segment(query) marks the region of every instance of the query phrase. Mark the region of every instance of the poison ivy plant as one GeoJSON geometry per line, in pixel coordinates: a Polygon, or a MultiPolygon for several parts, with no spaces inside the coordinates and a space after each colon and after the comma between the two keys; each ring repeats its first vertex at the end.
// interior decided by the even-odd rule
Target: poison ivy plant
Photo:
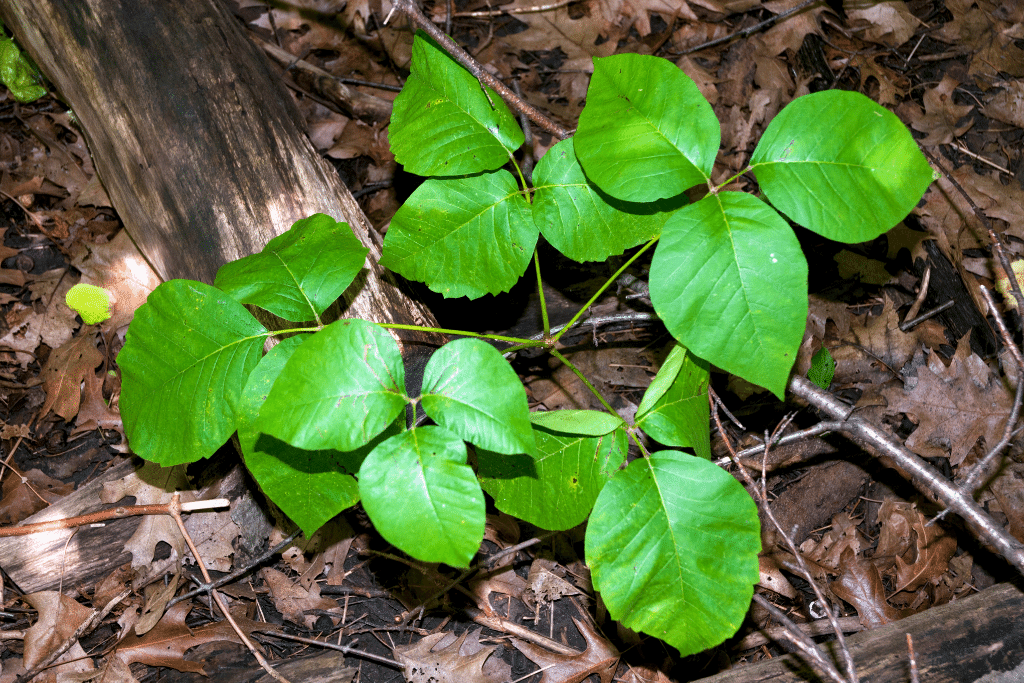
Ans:
{"type": "MultiPolygon", "coordinates": [[[[631,54],[598,59],[576,136],[554,145],[535,167],[531,188],[514,159],[524,135],[505,105],[430,41],[416,36],[409,82],[396,101],[389,135],[397,158],[412,172],[430,176],[396,213],[385,238],[381,263],[450,297],[505,292],[526,272],[539,235],[572,260],[604,260],[640,245],[601,290],[651,247],[650,301],[676,341],[632,417],[624,420],[589,383],[606,412],[584,410],[529,413],[524,386],[498,350],[471,331],[436,350],[425,367],[420,395],[409,395],[400,347],[386,327],[362,320],[321,321],[322,312],[353,282],[367,254],[345,225],[321,215],[299,222],[256,255],[223,267],[213,286],[177,280],[160,285],[136,314],[121,355],[123,419],[131,445],[142,457],[167,465],[210,457],[235,431],[248,467],[265,492],[308,534],[359,500],[383,538],[420,560],[466,567],[484,538],[485,490],[498,508],[548,530],[568,529],[587,521],[586,559],[612,616],[689,654],[717,644],[734,632],[745,614],[758,573],[759,530],[754,503],[734,478],[710,462],[708,383],[712,364],[782,395],[805,326],[808,267],[789,220],[832,239],[853,242],[873,238],[903,218],[919,199],[933,175],[907,131],[892,114],[857,93],[831,92],[797,98],[771,122],[745,170],[754,174],[764,197],[728,190],[712,180],[721,135],[712,110],[688,76],[666,60],[631,54]],[[242,304],[256,306],[305,325],[271,333],[242,304]],[[405,423],[408,406],[434,424],[405,423]],[[284,340],[264,356],[264,342],[274,334],[284,340]],[[629,462],[628,441],[633,440],[641,455],[629,462]]],[[[541,340],[502,337],[518,347],[543,347],[568,364],[556,345],[560,335],[546,331],[541,340]]]]}

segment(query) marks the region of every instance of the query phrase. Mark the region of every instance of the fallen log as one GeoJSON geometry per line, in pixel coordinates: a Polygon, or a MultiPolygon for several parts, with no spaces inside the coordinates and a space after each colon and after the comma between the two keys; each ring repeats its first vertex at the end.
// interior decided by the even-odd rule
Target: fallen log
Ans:
{"type": "MultiPolygon", "coordinates": [[[[130,235],[161,278],[189,278],[211,283],[221,264],[259,251],[265,243],[300,219],[319,212],[348,223],[370,252],[361,288],[347,302],[345,315],[383,322],[433,326],[433,315],[399,289],[393,275],[378,266],[382,241],[332,167],[318,155],[305,135],[295,103],[261,51],[250,41],[236,19],[216,0],[140,3],[129,0],[91,0],[69,3],[58,0],[0,0],[0,17],[70,107],[81,124],[101,180],[130,235]]],[[[439,341],[424,335],[405,335],[407,342],[439,341]]]]}
{"type": "MultiPolygon", "coordinates": [[[[1024,661],[1024,621],[1020,617],[1024,610],[1024,592],[1013,584],[1007,583],[998,585],[964,599],[933,608],[890,624],[846,638],[861,681],[876,683],[907,683],[910,679],[906,633],[912,637],[920,681],[930,683],[972,683],[990,673],[1012,671],[1024,661]]],[[[695,683],[823,683],[798,657],[787,655],[751,665],[741,666],[700,680],[695,683]]]]}

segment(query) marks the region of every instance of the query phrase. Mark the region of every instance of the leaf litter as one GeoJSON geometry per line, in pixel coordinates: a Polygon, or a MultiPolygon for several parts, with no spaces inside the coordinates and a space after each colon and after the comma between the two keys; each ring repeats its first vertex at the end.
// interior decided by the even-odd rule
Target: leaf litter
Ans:
{"type": "MultiPolygon", "coordinates": [[[[767,123],[791,99],[821,86],[859,89],[897,112],[1006,238],[1011,256],[1024,255],[1020,85],[1014,79],[1024,75],[1024,9],[991,1],[943,0],[945,15],[931,14],[923,3],[892,2],[848,9],[845,18],[819,5],[750,36],[691,54],[686,51],[798,5],[797,0],[737,1],[596,0],[568,3],[538,13],[524,0],[499,6],[474,0],[455,3],[453,33],[490,69],[523,85],[525,99],[573,126],[586,93],[592,57],[628,52],[668,56],[697,82],[722,122],[724,173],[738,173],[767,123]]],[[[3,433],[17,469],[5,474],[0,508],[10,524],[60,500],[71,485],[47,475],[55,458],[85,451],[82,465],[108,467],[124,450],[112,362],[133,312],[158,281],[126,237],[93,170],[85,141],[67,115],[24,106],[19,124],[0,128],[1,191],[20,202],[2,236],[0,279],[3,433]],[[64,292],[78,281],[100,285],[115,293],[114,318],[98,328],[84,326],[62,305],[64,292]]],[[[963,280],[971,299],[955,305],[981,307],[979,284],[991,288],[998,275],[985,231],[950,181],[940,180],[905,224],[872,245],[852,245],[831,270],[832,281],[814,291],[798,371],[824,345],[838,361],[833,387],[958,479],[1002,436],[1014,389],[992,358],[982,358],[939,317],[905,331],[900,326],[922,282],[923,239],[933,239],[963,280]]],[[[469,681],[509,680],[539,668],[541,681],[580,681],[593,673],[608,681],[620,664],[617,648],[586,621],[594,591],[570,542],[551,541],[542,552],[524,551],[469,584],[487,618],[530,619],[542,636],[572,642],[572,655],[495,631],[461,630],[433,617],[434,635],[383,649],[408,667],[469,681]]],[[[868,628],[963,596],[993,580],[949,527],[934,523],[928,502],[885,489],[880,500],[850,499],[828,526],[797,540],[825,588],[868,628]]],[[[144,665],[198,673],[205,665],[187,659],[189,649],[204,640],[238,642],[235,634],[189,601],[165,607],[185,579],[187,551],[174,525],[144,522],[125,546],[133,561],[87,582],[68,580],[63,589],[24,597],[38,616],[23,638],[24,665],[31,666],[78,622],[92,586],[94,608],[123,585],[168,577],[168,583],[143,587],[113,615],[109,629],[120,636],[114,649],[90,660],[78,643],[64,655],[62,667],[102,670],[104,680],[136,680],[144,665]],[[135,634],[142,613],[153,628],[135,634]]],[[[296,543],[279,566],[224,587],[236,607],[312,634],[354,635],[360,647],[375,647],[358,633],[390,627],[454,578],[437,567],[406,568],[368,555],[376,540],[356,517],[327,545],[296,543]],[[382,601],[372,610],[357,607],[352,598],[377,591],[382,583],[406,602],[382,601]]],[[[347,2],[335,26],[309,17],[336,12],[335,3],[299,2],[288,9],[242,0],[237,9],[248,28],[337,77],[399,86],[409,59],[411,35],[400,26],[381,26],[389,2],[347,2]]],[[[296,98],[318,149],[334,161],[376,226],[384,231],[398,204],[385,123],[351,120],[301,93],[296,98]]],[[[639,329],[593,333],[596,348],[579,351],[623,414],[633,410],[665,352],[639,329]],[[642,355],[611,341],[640,339],[642,355]]],[[[1015,460],[997,473],[979,499],[1024,542],[1024,474],[1015,460]]],[[[105,492],[109,504],[165,502],[174,490],[194,487],[184,472],[154,472],[145,468],[105,492]]],[[[225,572],[238,565],[238,537],[245,531],[226,511],[189,530],[205,540],[199,552],[210,567],[225,572]]],[[[525,374],[534,408],[579,407],[590,399],[568,376],[536,365],[525,374]]],[[[807,596],[789,584],[794,560],[778,549],[765,547],[761,582],[806,615],[807,596]]],[[[533,531],[501,517],[488,517],[489,542],[500,551],[533,531]]],[[[679,664],[664,667],[653,657],[650,666],[620,666],[625,680],[684,680],[679,664]]],[[[778,494],[820,465],[799,460],[770,475],[769,484],[778,494]]],[[[260,526],[284,538],[288,524],[269,515],[260,526]]],[[[3,682],[20,669],[10,646],[4,660],[3,682]]],[[[538,134],[532,150],[537,158],[554,142],[538,134]]],[[[445,2],[427,8],[439,23],[447,20],[445,2]]],[[[758,404],[757,393],[734,399],[733,407],[758,404]]],[[[621,311],[620,299],[598,303],[598,311],[621,311]]],[[[386,101],[394,92],[354,86],[386,101]]],[[[623,633],[613,641],[645,649],[623,633]]],[[[73,483],[95,476],[83,469],[73,483]]],[[[427,631],[411,626],[401,637],[427,631]]]]}

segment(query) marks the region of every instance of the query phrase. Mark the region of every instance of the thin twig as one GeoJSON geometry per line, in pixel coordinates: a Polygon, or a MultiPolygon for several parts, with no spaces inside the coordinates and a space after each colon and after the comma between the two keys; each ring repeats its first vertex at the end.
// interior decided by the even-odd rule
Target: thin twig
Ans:
{"type": "MultiPolygon", "coordinates": [[[[803,651],[802,643],[810,641],[816,653],[811,657],[816,664],[828,663],[828,667],[823,667],[823,672],[838,683],[858,683],[858,678],[851,654],[846,644],[841,627],[824,595],[818,586],[800,551],[796,546],[791,532],[782,528],[769,504],[766,488],[766,479],[762,468],[761,486],[757,485],[747,470],[740,461],[729,439],[725,434],[718,412],[718,406],[712,401],[712,417],[743,480],[756,495],[755,501],[771,522],[783,539],[789,551],[796,559],[801,571],[821,605],[835,633],[840,651],[843,656],[847,677],[843,678],[806,635],[794,626],[791,641],[803,651]]],[[[766,434],[764,453],[762,463],[766,461],[769,447],[773,439],[766,434]]],[[[785,425],[776,430],[777,436],[785,425]]]]}
{"type": "Polygon", "coordinates": [[[783,627],[781,635],[799,652],[803,654],[810,665],[817,670],[819,674],[838,683],[847,683],[831,661],[825,658],[822,652],[810,638],[776,606],[760,594],[754,593],[753,600],[758,604],[765,608],[774,619],[783,627]]]}
{"type": "Polygon", "coordinates": [[[222,577],[212,583],[202,583],[196,589],[176,597],[169,601],[164,609],[169,608],[175,604],[232,582],[251,571],[273,556],[283,551],[302,531],[298,529],[280,543],[252,561],[248,565],[222,577]]]}
{"type": "Polygon", "coordinates": [[[909,320],[917,316],[927,296],[930,282],[931,271],[932,269],[930,264],[928,264],[923,275],[919,291],[917,296],[911,307],[907,312],[904,320],[909,320]]]}
{"type": "MultiPolygon", "coordinates": [[[[219,593],[216,589],[212,589],[208,592],[217,604],[224,616],[244,645],[250,650],[261,666],[269,675],[280,683],[291,683],[285,677],[276,671],[256,648],[233,618],[219,593]]],[[[182,507],[179,501],[179,495],[176,491],[171,499],[169,514],[173,517],[193,556],[205,580],[209,584],[213,582],[199,553],[185,526],[180,514],[182,507]]]]}
{"type": "MultiPolygon", "coordinates": [[[[773,446],[780,446],[807,439],[834,431],[840,431],[842,427],[841,423],[834,421],[822,421],[811,427],[800,431],[787,434],[774,441],[773,446]]],[[[766,447],[764,443],[738,452],[737,457],[742,461],[762,453],[766,447]]],[[[724,456],[715,461],[717,465],[722,466],[728,465],[732,460],[731,456],[724,456]]]]}
{"type": "Polygon", "coordinates": [[[402,670],[404,665],[392,659],[339,644],[331,643],[289,634],[274,630],[268,630],[261,633],[275,637],[342,652],[346,654],[370,660],[388,666],[402,670]]]}
{"type": "Polygon", "coordinates": [[[467,18],[465,17],[480,18],[494,17],[507,14],[509,15],[545,12],[567,6],[577,0],[557,0],[559,1],[532,7],[515,7],[475,11],[470,11],[458,12],[452,15],[458,18],[467,18]]]}
{"type": "Polygon", "coordinates": [[[511,89],[483,68],[480,63],[459,46],[447,35],[439,29],[422,13],[415,0],[396,0],[394,7],[409,17],[416,26],[425,32],[442,47],[449,55],[463,66],[484,85],[488,86],[498,93],[508,105],[517,111],[524,114],[540,127],[562,140],[571,137],[571,132],[558,124],[534,107],[515,95],[511,89]]]}
{"type": "Polygon", "coordinates": [[[737,38],[744,38],[748,36],[770,27],[776,23],[813,5],[823,1],[824,0],[804,0],[806,1],[790,9],[752,26],[738,31],[718,39],[713,40],[685,50],[676,54],[684,55],[694,53],[720,45],[731,41],[737,38]]]}
{"type": "Polygon", "coordinates": [[[983,540],[1020,572],[1024,576],[1024,545],[1014,538],[973,500],[921,458],[874,425],[858,417],[851,417],[852,407],[830,394],[822,390],[804,377],[793,375],[788,384],[788,390],[835,420],[837,429],[852,439],[873,449],[883,458],[889,459],[918,490],[939,501],[965,520],[979,539],[983,540]]]}
{"type": "MultiPolygon", "coordinates": [[[[170,503],[160,504],[121,506],[68,518],[19,526],[0,528],[0,537],[8,537],[28,535],[38,533],[95,524],[115,519],[143,515],[172,514],[170,503]]],[[[231,502],[225,499],[213,499],[179,504],[182,512],[188,512],[228,507],[231,502]]]]}

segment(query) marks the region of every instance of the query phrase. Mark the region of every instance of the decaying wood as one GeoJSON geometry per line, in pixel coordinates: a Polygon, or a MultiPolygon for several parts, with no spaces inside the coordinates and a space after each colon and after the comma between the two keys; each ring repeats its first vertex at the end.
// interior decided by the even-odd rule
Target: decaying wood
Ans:
{"type": "MultiPolygon", "coordinates": [[[[88,586],[117,567],[131,561],[131,554],[123,550],[124,543],[131,537],[140,522],[139,517],[117,519],[102,526],[59,530],[26,536],[0,538],[0,565],[21,589],[28,593],[43,590],[55,590],[63,583],[65,593],[82,585],[88,586]]],[[[26,519],[23,523],[27,524],[63,519],[109,507],[99,502],[103,484],[130,475],[136,469],[130,459],[126,459],[64,498],[26,519]]]]}
{"type": "MultiPolygon", "coordinates": [[[[23,591],[55,590],[62,586],[65,593],[81,587],[92,589],[95,583],[133,558],[123,547],[142,522],[143,516],[130,516],[112,520],[100,525],[60,529],[24,536],[0,537],[0,566],[23,591]]],[[[127,459],[108,469],[66,497],[22,521],[20,526],[70,518],[134,503],[131,497],[103,505],[100,497],[104,484],[132,474],[139,467],[139,459],[127,459]]],[[[208,462],[204,476],[208,481],[198,483],[197,499],[229,498],[235,509],[243,500],[251,497],[250,484],[238,459],[234,457],[215,457],[208,462]]],[[[169,560],[155,563],[147,568],[146,576],[156,578],[176,561],[169,560]]],[[[235,554],[235,562],[246,561],[249,557],[241,550],[235,554]]],[[[241,534],[246,535],[252,530],[243,529],[241,534]]]]}
{"type": "MultiPolygon", "coordinates": [[[[139,3],[134,0],[86,0],[70,3],[59,0],[0,0],[0,17],[73,110],[80,121],[101,180],[129,233],[162,278],[192,278],[210,283],[223,263],[260,251],[265,243],[303,217],[319,212],[348,223],[370,252],[361,287],[345,314],[381,322],[433,325],[432,314],[400,291],[392,275],[378,266],[381,240],[333,169],[316,152],[301,130],[296,106],[263,54],[249,41],[240,25],[217,0],[183,0],[139,3]]],[[[430,342],[425,336],[405,338],[430,342]]]]}
{"type": "MultiPolygon", "coordinates": [[[[861,680],[876,683],[906,683],[910,677],[905,634],[911,633],[921,681],[932,683],[970,683],[993,671],[1010,671],[1024,660],[1024,621],[1020,617],[1024,609],[1024,593],[1013,584],[1001,584],[968,598],[930,609],[894,623],[846,637],[861,680]]],[[[795,657],[788,655],[752,665],[743,666],[703,679],[697,683],[812,683],[820,680],[795,657]]]]}

